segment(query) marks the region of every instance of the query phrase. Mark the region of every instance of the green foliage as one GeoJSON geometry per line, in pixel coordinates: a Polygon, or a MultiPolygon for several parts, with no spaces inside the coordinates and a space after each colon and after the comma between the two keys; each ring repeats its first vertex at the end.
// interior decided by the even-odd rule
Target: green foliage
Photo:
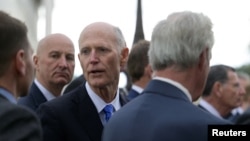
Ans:
{"type": "Polygon", "coordinates": [[[250,64],[246,64],[240,67],[236,68],[237,71],[242,71],[248,73],[250,76],[250,64]]]}

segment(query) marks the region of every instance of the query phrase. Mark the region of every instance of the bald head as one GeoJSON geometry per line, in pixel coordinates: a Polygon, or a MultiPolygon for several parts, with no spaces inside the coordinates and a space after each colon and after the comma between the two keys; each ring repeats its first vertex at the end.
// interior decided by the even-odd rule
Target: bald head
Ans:
{"type": "Polygon", "coordinates": [[[52,93],[57,96],[61,93],[62,88],[71,81],[73,76],[75,64],[75,56],[74,58],[75,51],[73,43],[70,38],[65,35],[57,33],[55,34],[51,34],[43,38],[38,44],[37,50],[36,54],[33,59],[35,65],[36,71],[36,77],[39,82],[47,89],[52,93]]]}
{"type": "Polygon", "coordinates": [[[39,41],[37,49],[37,53],[38,55],[52,46],[57,45],[61,47],[65,47],[69,46],[74,49],[74,47],[73,43],[70,38],[63,34],[57,33],[53,34],[51,34],[47,36],[46,36],[42,39],[39,41]]]}
{"type": "Polygon", "coordinates": [[[79,46],[81,43],[81,39],[84,38],[91,38],[91,35],[96,35],[92,33],[95,33],[102,36],[106,36],[113,35],[114,39],[114,42],[118,42],[117,43],[119,47],[118,49],[121,51],[122,48],[127,46],[123,35],[120,29],[119,28],[108,23],[102,22],[95,22],[85,27],[82,31],[79,38],[79,46]],[[90,32],[93,34],[88,34],[90,32]]]}

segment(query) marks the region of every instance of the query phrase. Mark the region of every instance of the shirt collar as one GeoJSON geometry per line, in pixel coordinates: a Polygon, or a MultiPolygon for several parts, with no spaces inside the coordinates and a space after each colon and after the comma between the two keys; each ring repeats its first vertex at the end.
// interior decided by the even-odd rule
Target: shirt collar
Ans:
{"type": "Polygon", "coordinates": [[[132,89],[139,93],[140,94],[141,94],[143,90],[144,89],[134,84],[132,85],[132,89]]]}
{"type": "Polygon", "coordinates": [[[190,101],[191,103],[192,101],[191,94],[189,92],[183,85],[173,80],[166,78],[155,76],[157,77],[155,77],[152,79],[159,80],[160,80],[171,84],[175,86],[184,92],[184,93],[188,98],[190,101]]]}
{"type": "Polygon", "coordinates": [[[115,99],[112,102],[108,103],[107,103],[93,91],[89,85],[89,84],[87,81],[86,84],[85,84],[87,92],[94,104],[97,109],[98,113],[100,113],[107,104],[112,104],[115,109],[115,111],[119,110],[121,107],[121,105],[119,99],[119,88],[117,91],[115,99]]]}
{"type": "Polygon", "coordinates": [[[208,111],[212,114],[215,115],[215,116],[220,118],[223,119],[217,110],[209,103],[202,98],[199,100],[199,105],[206,109],[208,111]]]}
{"type": "Polygon", "coordinates": [[[1,95],[6,98],[6,99],[12,103],[16,104],[17,102],[17,101],[13,94],[10,93],[10,92],[3,88],[0,88],[0,95],[1,95]]]}
{"type": "Polygon", "coordinates": [[[36,79],[34,81],[35,83],[42,93],[47,100],[47,101],[51,100],[55,98],[55,96],[49,91],[36,79]]]}

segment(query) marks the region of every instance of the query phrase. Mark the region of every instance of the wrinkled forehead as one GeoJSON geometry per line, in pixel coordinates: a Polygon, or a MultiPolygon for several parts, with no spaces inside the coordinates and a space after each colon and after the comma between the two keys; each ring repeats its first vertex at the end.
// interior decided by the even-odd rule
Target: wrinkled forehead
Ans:
{"type": "Polygon", "coordinates": [[[106,38],[104,37],[110,37],[115,36],[114,27],[108,24],[100,23],[94,23],[96,24],[92,24],[86,27],[82,32],[80,36],[80,41],[83,38],[90,37],[94,36],[106,38]]]}
{"type": "Polygon", "coordinates": [[[90,27],[88,28],[87,28],[82,32],[80,37],[79,40],[79,47],[80,47],[84,44],[95,43],[93,42],[98,43],[96,42],[103,43],[109,43],[107,42],[113,43],[117,43],[117,41],[114,30],[112,29],[114,28],[108,28],[100,27],[94,28],[96,27],[90,27]]]}

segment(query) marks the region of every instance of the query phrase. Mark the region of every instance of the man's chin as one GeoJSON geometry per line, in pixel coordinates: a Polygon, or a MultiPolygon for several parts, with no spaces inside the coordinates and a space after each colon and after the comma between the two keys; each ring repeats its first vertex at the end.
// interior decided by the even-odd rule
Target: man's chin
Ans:
{"type": "Polygon", "coordinates": [[[101,88],[106,86],[107,84],[103,82],[99,81],[92,81],[88,83],[90,84],[90,85],[97,88],[101,88]]]}
{"type": "Polygon", "coordinates": [[[70,81],[66,79],[60,79],[56,81],[56,84],[60,85],[64,85],[63,86],[69,83],[70,83],[70,81]]]}

